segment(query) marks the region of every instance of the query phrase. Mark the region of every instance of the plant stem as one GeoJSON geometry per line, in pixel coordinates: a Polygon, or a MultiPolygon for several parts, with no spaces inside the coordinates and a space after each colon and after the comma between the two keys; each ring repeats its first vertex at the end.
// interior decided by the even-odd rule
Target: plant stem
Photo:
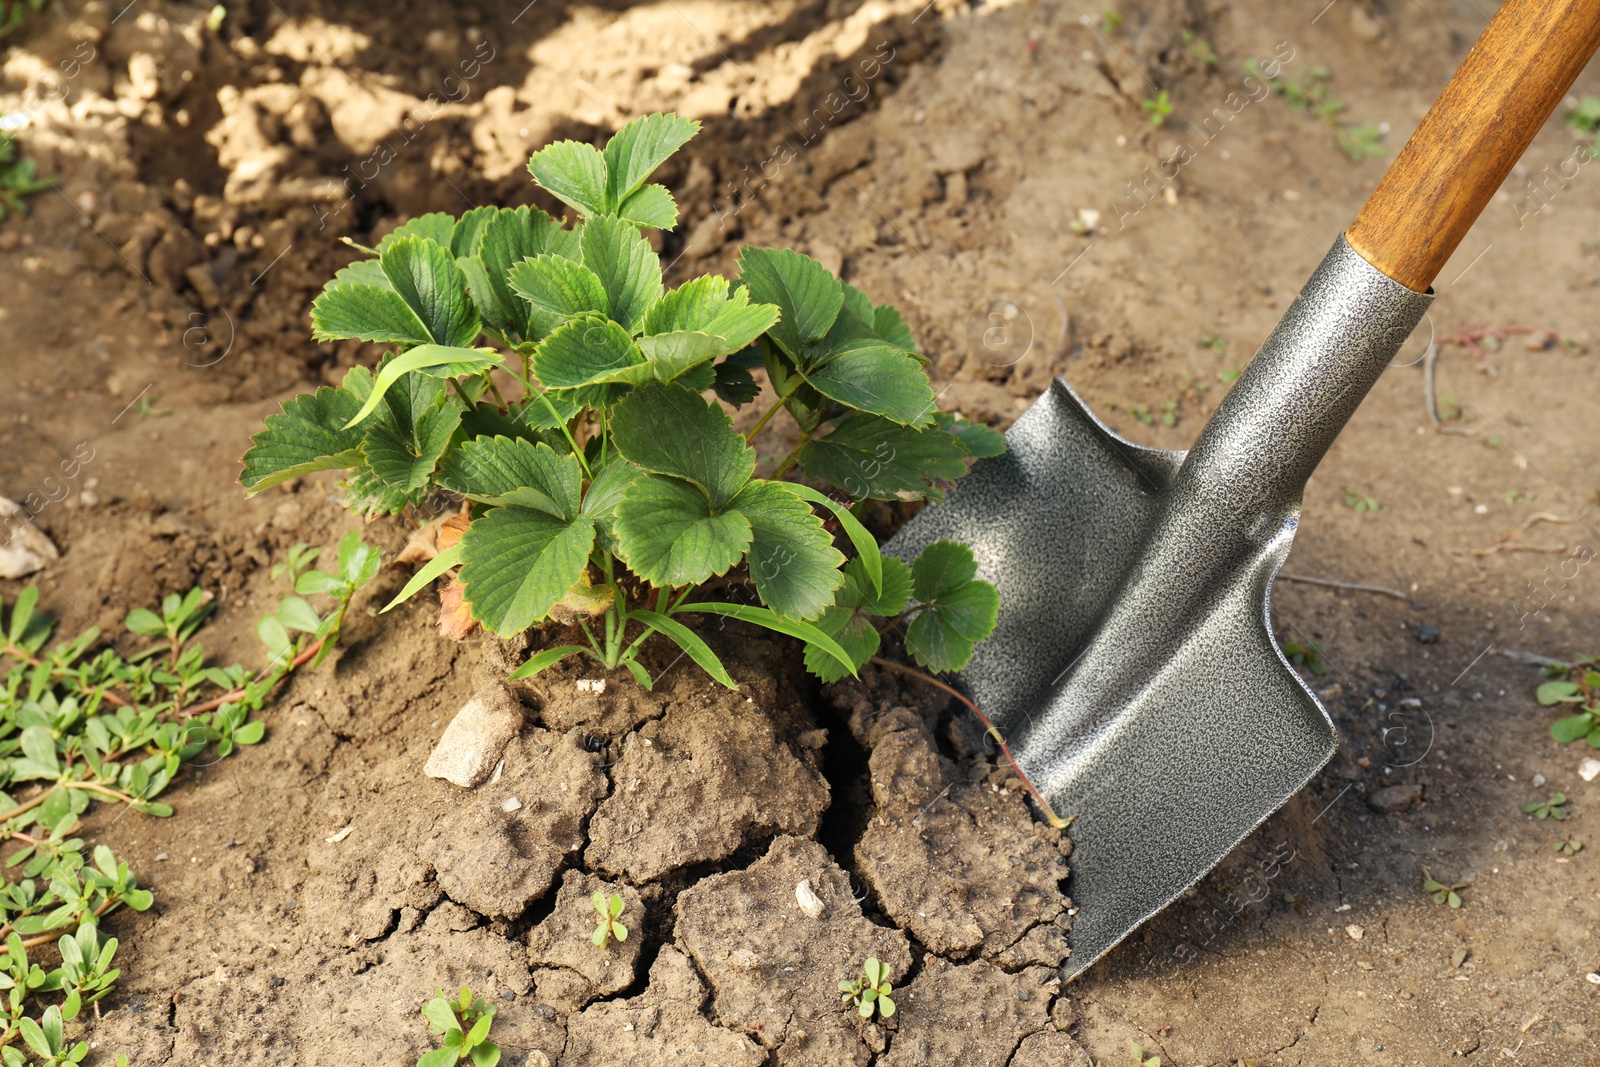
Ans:
{"type": "Polygon", "coordinates": [[[799,454],[810,442],[815,432],[814,428],[803,433],[798,443],[789,455],[785,457],[769,476],[770,480],[776,480],[780,478],[797,462],[799,454]]]}
{"type": "Polygon", "coordinates": [[[1022,770],[998,730],[976,704],[956,689],[924,672],[875,655],[870,662],[881,667],[921,681],[943,691],[963,703],[978,717],[1004,754],[1009,764],[1043,811],[1051,825],[1058,829],[1064,829],[1069,826],[1075,816],[1064,819],[1058,816],[1022,770]]]}
{"type": "Polygon", "coordinates": [[[538,396],[548,410],[570,445],[579,463],[585,477],[592,479],[592,474],[586,462],[582,451],[566,423],[560,416],[552,401],[548,397],[547,390],[541,390],[538,396]]]}
{"type": "Polygon", "coordinates": [[[745,435],[746,442],[750,441],[763,429],[773,416],[797,391],[803,380],[797,372],[772,406],[765,412],[754,426],[745,435]]]}
{"type": "Polygon", "coordinates": [[[498,389],[492,378],[492,372],[485,371],[485,377],[489,390],[496,399],[503,410],[509,411],[509,405],[498,389]]]}

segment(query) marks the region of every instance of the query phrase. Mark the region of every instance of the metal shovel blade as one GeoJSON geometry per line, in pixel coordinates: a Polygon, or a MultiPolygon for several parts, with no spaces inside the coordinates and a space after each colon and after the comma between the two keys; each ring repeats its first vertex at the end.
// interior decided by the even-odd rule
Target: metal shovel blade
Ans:
{"type": "Polygon", "coordinates": [[[1424,312],[1431,298],[1396,284],[1366,263],[1340,238],[1187,454],[1142,448],[1115,435],[1060,380],[1007,432],[1008,454],[977,464],[943,505],[926,508],[885,549],[908,560],[936,539],[972,545],[981,577],[997,585],[1001,607],[996,632],[981,644],[959,680],[1010,743],[1020,766],[1059,816],[1075,818],[1069,892],[1078,908],[1063,974],[1074,977],[1196,881],[1309,780],[1333,755],[1337,738],[1330,717],[1280,653],[1270,631],[1270,583],[1291,547],[1305,482],[1334,438],[1424,312]]]}

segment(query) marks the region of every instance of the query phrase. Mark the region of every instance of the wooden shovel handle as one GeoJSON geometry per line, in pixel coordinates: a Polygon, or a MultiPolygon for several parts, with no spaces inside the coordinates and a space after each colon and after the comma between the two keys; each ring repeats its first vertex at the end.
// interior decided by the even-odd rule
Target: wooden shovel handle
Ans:
{"type": "Polygon", "coordinates": [[[1382,273],[1418,292],[1426,290],[1600,44],[1600,0],[1505,0],[1346,233],[1348,243],[1382,273]]]}

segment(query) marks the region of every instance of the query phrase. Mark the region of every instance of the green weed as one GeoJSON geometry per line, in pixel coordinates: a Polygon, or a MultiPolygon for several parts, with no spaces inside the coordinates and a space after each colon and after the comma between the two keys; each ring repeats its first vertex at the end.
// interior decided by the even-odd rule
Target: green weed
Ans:
{"type": "Polygon", "coordinates": [[[862,1018],[871,1019],[875,1011],[883,1020],[895,1015],[896,1007],[890,995],[893,991],[888,979],[889,967],[875,958],[868,958],[863,967],[863,978],[852,981],[840,981],[841,1002],[854,1006],[862,1018]]]}
{"type": "Polygon", "coordinates": [[[625,906],[623,896],[613,894],[609,896],[597,891],[592,895],[591,902],[600,919],[590,940],[599,948],[606,948],[612,939],[619,943],[626,942],[629,933],[628,928],[618,920],[625,906]]]}
{"type": "Polygon", "coordinates": [[[1573,705],[1576,711],[1555,721],[1549,728],[1552,737],[1563,744],[1585,739],[1591,748],[1600,748],[1600,668],[1600,660],[1586,659],[1570,664],[1558,664],[1544,668],[1542,673],[1554,678],[1539,685],[1535,697],[1541,705],[1548,707],[1573,705]]]}
{"type": "Polygon", "coordinates": [[[1429,895],[1436,904],[1447,905],[1452,909],[1459,909],[1462,905],[1461,891],[1467,888],[1468,882],[1442,883],[1432,878],[1424,867],[1424,892],[1429,895]]]}
{"type": "Polygon", "coordinates": [[[1373,513],[1381,510],[1382,505],[1376,498],[1368,496],[1346,487],[1342,491],[1343,501],[1346,506],[1354,510],[1359,514],[1373,513]]]}
{"type": "MultiPolygon", "coordinates": [[[[9,212],[24,213],[26,209],[25,196],[51,187],[51,182],[38,177],[36,164],[33,159],[21,156],[14,135],[0,132],[0,220],[9,212]]],[[[0,37],[7,31],[3,20],[20,9],[20,4],[7,8],[0,6],[0,37]]]]}
{"type": "Polygon", "coordinates": [[[453,1002],[440,990],[437,996],[422,1007],[421,1013],[428,1022],[431,1034],[442,1039],[442,1046],[419,1058],[415,1067],[450,1067],[466,1060],[474,1067],[495,1067],[501,1057],[501,1048],[488,1039],[496,1009],[481,998],[475,998],[464,984],[453,1002]]]}
{"type": "Polygon", "coordinates": [[[1522,811],[1526,814],[1530,814],[1541,821],[1552,818],[1558,821],[1565,820],[1569,814],[1566,808],[1568,797],[1563,792],[1555,792],[1546,801],[1531,801],[1522,805],[1522,811]]]}
{"type": "Polygon", "coordinates": [[[264,722],[252,718],[285,675],[331,651],[351,596],[377,569],[378,554],[352,533],[339,545],[336,573],[310,571],[300,576],[301,592],[327,594],[334,606],[321,616],[300,596],[289,596],[261,623],[271,659],[253,674],[240,665],[210,666],[195,636],[215,606],[201,589],[167,596],[157,608],[130,610],[123,624],[143,645],[127,655],[102,641],[97,628],[52,643],[57,623],[38,611],[39,589],[26,586],[12,603],[0,609],[0,779],[11,792],[0,792],[0,842],[20,845],[4,862],[22,878],[0,884],[0,992],[0,1060],[8,1067],[28,1063],[19,1041],[48,1064],[79,1063],[88,1045],[66,1045],[62,1027],[110,992],[120,972],[111,966],[119,942],[100,933],[99,921],[118,908],[146,911],[154,898],[105,844],[89,845],[78,833],[91,802],[120,804],[149,816],[171,816],[172,808],[157,800],[184,762],[213,747],[218,759],[263,739],[264,722]],[[29,958],[29,950],[53,945],[61,965],[48,972],[29,958]],[[60,1003],[39,1004],[49,993],[61,995],[60,1003]]]}
{"type": "Polygon", "coordinates": [[[1161,89],[1155,98],[1141,100],[1140,107],[1145,113],[1151,125],[1158,128],[1162,126],[1168,117],[1173,113],[1174,107],[1167,90],[1161,89]]]}

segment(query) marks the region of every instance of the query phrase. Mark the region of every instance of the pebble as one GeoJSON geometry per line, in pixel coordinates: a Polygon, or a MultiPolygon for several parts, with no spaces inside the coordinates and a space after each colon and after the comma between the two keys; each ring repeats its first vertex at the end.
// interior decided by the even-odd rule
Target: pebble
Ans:
{"type": "Polygon", "coordinates": [[[802,912],[812,919],[820,919],[825,910],[825,906],[813,889],[809,879],[803,879],[795,886],[795,895],[799,906],[802,912]]]}
{"type": "Polygon", "coordinates": [[[1421,798],[1424,788],[1419,784],[1409,783],[1389,786],[1373,791],[1365,800],[1372,810],[1386,814],[1404,811],[1421,798]]]}
{"type": "Polygon", "coordinates": [[[1542,773],[1536,773],[1531,780],[1531,784],[1537,787],[1545,784],[1547,780],[1542,773]]]}
{"type": "Polygon", "coordinates": [[[1364,936],[1364,928],[1358,925],[1351,924],[1345,927],[1346,934],[1353,940],[1358,942],[1362,940],[1364,936]]]}
{"type": "Polygon", "coordinates": [[[1586,782],[1593,781],[1600,773],[1600,760],[1593,758],[1585,758],[1580,763],[1578,769],[1579,776],[1586,782]]]}
{"type": "Polygon", "coordinates": [[[519,810],[523,805],[517,797],[511,796],[502,802],[501,807],[502,811],[509,813],[519,810]]]}
{"type": "Polygon", "coordinates": [[[1600,985],[1600,973],[1590,972],[1585,975],[1585,979],[1590,983],[1600,985]]]}
{"type": "Polygon", "coordinates": [[[10,500],[0,496],[0,531],[8,531],[8,535],[0,544],[0,579],[15,579],[32,575],[60,556],[52,541],[31,523],[26,509],[10,500]]]}
{"type": "Polygon", "coordinates": [[[519,706],[502,687],[480,691],[465,703],[446,728],[423,768],[428,776],[445,779],[462,788],[475,787],[489,777],[506,747],[522,727],[524,716],[519,706]]]}

